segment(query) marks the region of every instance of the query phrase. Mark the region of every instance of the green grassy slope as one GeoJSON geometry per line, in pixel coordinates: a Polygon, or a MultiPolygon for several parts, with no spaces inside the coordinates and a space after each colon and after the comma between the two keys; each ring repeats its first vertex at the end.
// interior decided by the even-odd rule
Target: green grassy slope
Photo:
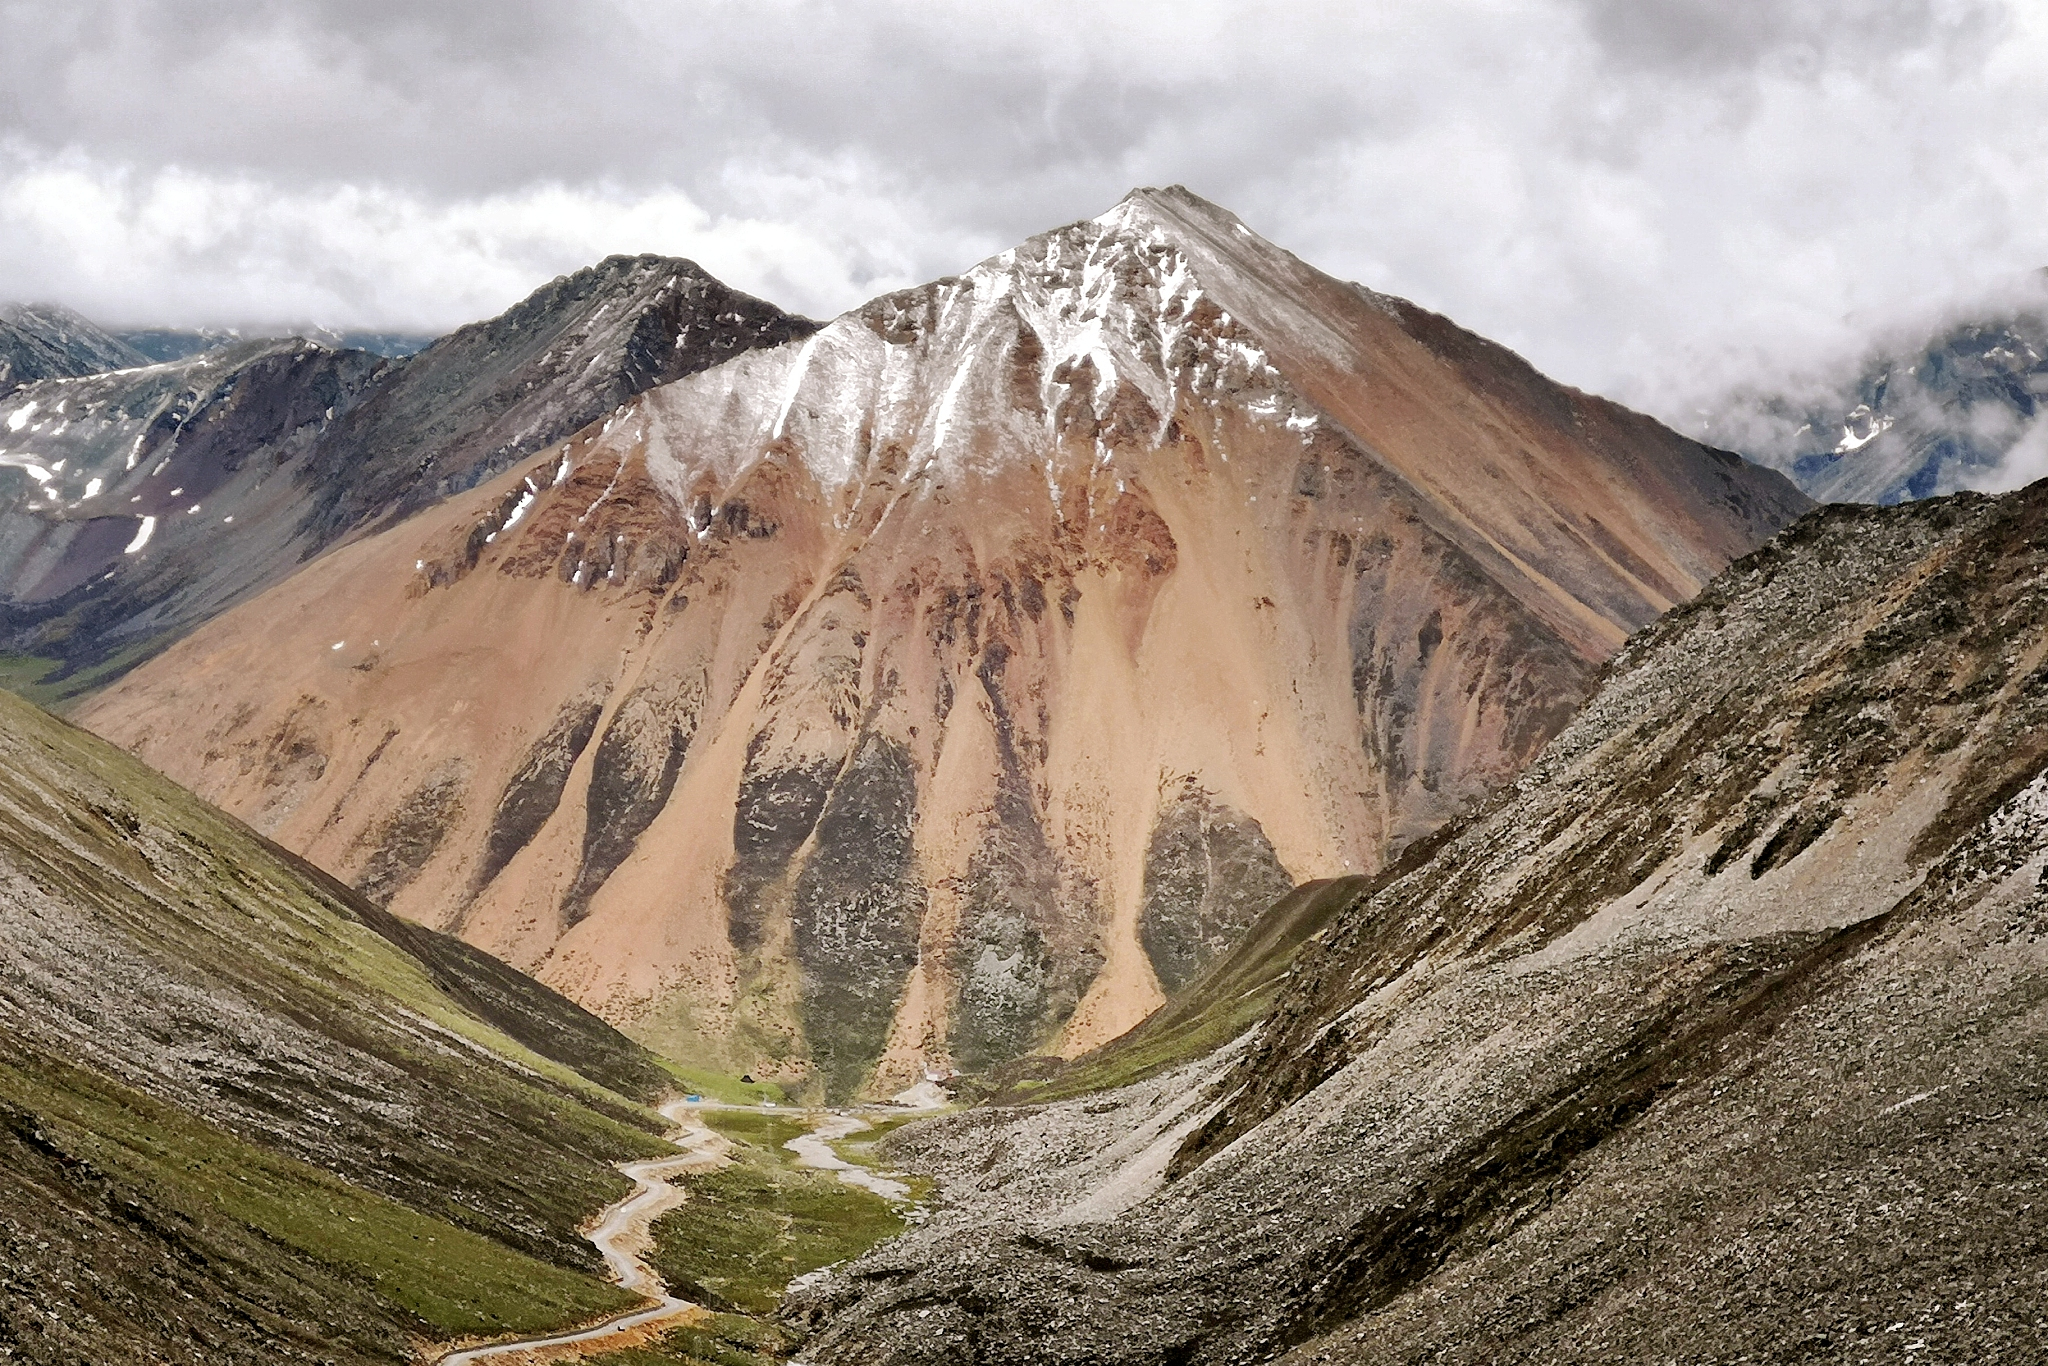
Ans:
{"type": "Polygon", "coordinates": [[[389,917],[107,744],[0,693],[0,1361],[63,1362],[409,1361],[419,1341],[543,1328],[597,1316],[622,1302],[576,1227],[629,1186],[609,1164],[665,1151],[662,1119],[642,1104],[670,1083],[659,1063],[585,1012],[472,949],[389,917]]]}

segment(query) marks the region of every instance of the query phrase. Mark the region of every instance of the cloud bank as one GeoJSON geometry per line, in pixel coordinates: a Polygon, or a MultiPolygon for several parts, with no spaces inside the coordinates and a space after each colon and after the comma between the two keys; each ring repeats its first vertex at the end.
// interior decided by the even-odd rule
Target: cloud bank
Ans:
{"type": "Polygon", "coordinates": [[[796,3],[498,0],[0,1],[0,297],[53,299],[114,322],[241,323],[300,318],[337,326],[438,329],[499,310],[545,279],[614,251],[671,251],[784,306],[826,316],[882,291],[957,270],[1035,231],[1104,209],[1133,184],[1186,183],[1324,269],[1418,301],[1521,351],[1546,372],[1690,425],[1731,388],[1846,364],[1883,328],[1994,305],[2048,258],[2048,18],[2038,5],[1990,0],[1665,0],[1402,0],[1382,5],[796,3]]]}

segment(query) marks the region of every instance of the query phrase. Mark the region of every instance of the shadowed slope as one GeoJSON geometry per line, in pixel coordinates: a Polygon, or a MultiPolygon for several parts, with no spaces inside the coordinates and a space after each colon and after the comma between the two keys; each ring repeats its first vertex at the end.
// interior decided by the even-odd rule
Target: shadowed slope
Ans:
{"type": "Polygon", "coordinates": [[[660,1118],[636,1102],[663,1086],[665,1075],[645,1054],[576,1007],[465,946],[390,918],[101,741],[0,694],[0,1261],[0,1351],[23,1362],[411,1361],[417,1339],[555,1327],[630,1301],[606,1284],[578,1224],[625,1188],[610,1161],[663,1152],[660,1118]],[[561,1059],[588,1066],[626,1096],[575,1073],[561,1059]]]}

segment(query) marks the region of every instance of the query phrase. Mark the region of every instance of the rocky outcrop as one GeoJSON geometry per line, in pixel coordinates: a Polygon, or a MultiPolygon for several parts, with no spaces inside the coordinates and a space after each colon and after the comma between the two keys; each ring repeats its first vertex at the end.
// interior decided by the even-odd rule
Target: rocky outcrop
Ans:
{"type": "Polygon", "coordinates": [[[1626,1360],[1999,1360],[2034,1352],[2048,1244],[2039,1210],[2048,1089],[2048,483],[1998,499],[1967,495],[1894,509],[1831,507],[1811,515],[1629,642],[1592,700],[1507,791],[1361,888],[1303,952],[1271,1016],[1209,1062],[1115,1093],[1043,1108],[974,1111],[903,1132],[891,1156],[941,1175],[948,1208],[927,1225],[827,1278],[797,1312],[816,1332],[804,1356],[822,1362],[1373,1363],[1626,1360]]]}
{"type": "Polygon", "coordinates": [[[1043,235],[968,272],[857,308],[799,343],[757,350],[648,392],[488,485],[328,556],[91,703],[89,722],[350,880],[366,877],[377,826],[453,759],[474,761],[461,811],[390,905],[503,955],[653,1042],[831,1094],[906,1085],[928,1067],[985,1067],[1035,1050],[1079,1054],[1130,1027],[1229,944],[1266,896],[1304,878],[1369,870],[1515,773],[1576,708],[1614,647],[1807,506],[1787,482],[1603,401],[1550,384],[1517,358],[1420,309],[1324,277],[1184,190],[1140,191],[1106,215],[1043,235]],[[326,775],[306,785],[252,750],[303,697],[326,775]],[[593,740],[572,748],[561,718],[601,695],[593,740]]]}

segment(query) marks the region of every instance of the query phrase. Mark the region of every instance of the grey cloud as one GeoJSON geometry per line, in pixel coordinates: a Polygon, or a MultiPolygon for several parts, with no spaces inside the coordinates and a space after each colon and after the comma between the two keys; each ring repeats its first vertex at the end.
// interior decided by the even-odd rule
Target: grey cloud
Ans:
{"type": "Polygon", "coordinates": [[[201,310],[210,287],[225,310],[326,308],[334,322],[446,324],[601,250],[687,249],[736,283],[815,314],[853,305],[865,292],[959,269],[1031,232],[1104,208],[1132,184],[1183,181],[1325,269],[1412,297],[1517,347],[1549,371],[1682,420],[1731,383],[1852,354],[1874,326],[2048,261],[2048,37],[2033,10],[1972,0],[1797,0],[1729,5],[1697,0],[1548,0],[1508,7],[1472,0],[1384,5],[784,3],[326,1],[0,3],[0,295],[58,292],[83,307],[130,299],[129,313],[201,310]],[[95,262],[28,207],[4,208],[7,176],[52,203],[48,177],[65,168],[130,264],[95,262]],[[181,195],[207,202],[193,228],[181,195]]]}

